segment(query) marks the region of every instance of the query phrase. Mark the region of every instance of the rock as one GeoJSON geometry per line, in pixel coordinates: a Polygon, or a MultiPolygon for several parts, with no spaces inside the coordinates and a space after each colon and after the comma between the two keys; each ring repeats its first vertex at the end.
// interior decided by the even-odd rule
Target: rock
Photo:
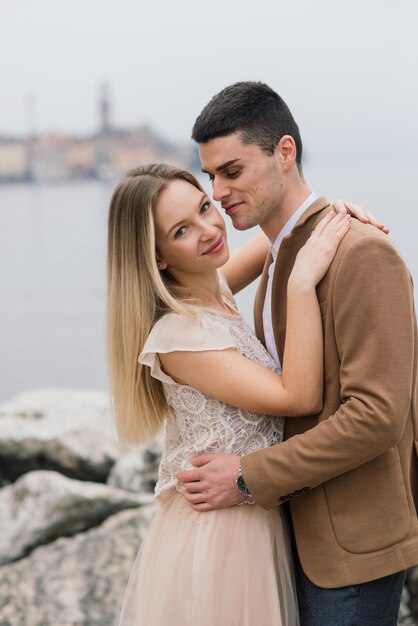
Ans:
{"type": "Polygon", "coordinates": [[[398,626],[418,626],[418,567],[413,567],[407,571],[406,582],[402,595],[398,621],[398,626]]]}
{"type": "Polygon", "coordinates": [[[416,621],[412,623],[418,624],[418,566],[413,568],[408,571],[407,576],[406,584],[409,594],[409,605],[412,617],[416,621]]]}
{"type": "Polygon", "coordinates": [[[411,615],[410,608],[409,609],[410,598],[408,590],[405,586],[402,595],[401,600],[398,618],[397,625],[400,626],[414,626],[415,623],[411,615]]]}
{"type": "Polygon", "coordinates": [[[121,512],[110,518],[99,527],[69,538],[59,539],[50,545],[37,548],[29,557],[0,568],[0,622],[1,626],[115,626],[131,567],[145,531],[155,511],[156,504],[152,504],[139,509],[121,512]]]}
{"type": "Polygon", "coordinates": [[[51,471],[33,471],[22,476],[15,483],[0,490],[0,564],[8,563],[28,554],[32,549],[41,544],[49,543],[58,537],[73,535],[92,526],[96,526],[109,516],[121,510],[140,506],[153,500],[152,496],[135,494],[111,486],[73,480],[51,471]]]}
{"type": "Polygon", "coordinates": [[[3,484],[14,480],[22,474],[31,470],[42,469],[56,470],[68,476],[82,480],[105,481],[114,462],[124,449],[118,444],[110,415],[108,395],[104,392],[96,391],[79,391],[64,389],[46,389],[22,393],[9,402],[0,406],[0,480],[3,484]]]}
{"type": "Polygon", "coordinates": [[[122,455],[113,466],[108,477],[107,484],[123,489],[135,492],[153,492],[158,476],[158,468],[161,457],[161,441],[157,438],[153,443],[141,446],[130,450],[122,455]]]}

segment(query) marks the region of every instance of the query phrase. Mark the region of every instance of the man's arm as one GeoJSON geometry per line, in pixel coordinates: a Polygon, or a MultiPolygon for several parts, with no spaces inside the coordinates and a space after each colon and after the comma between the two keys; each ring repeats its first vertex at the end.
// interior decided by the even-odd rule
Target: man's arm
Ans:
{"type": "Polygon", "coordinates": [[[242,465],[244,476],[257,501],[266,508],[274,506],[284,497],[308,486],[311,488],[362,465],[387,451],[399,441],[404,429],[410,406],[413,369],[414,337],[413,293],[410,275],[403,261],[389,240],[369,236],[358,239],[346,250],[339,266],[331,302],[337,348],[340,359],[340,388],[341,404],[334,414],[303,434],[294,436],[279,446],[257,452],[242,459],[242,465]]]}
{"type": "MultiPolygon", "coordinates": [[[[282,444],[258,451],[242,458],[242,471],[246,482],[257,502],[267,509],[280,503],[280,498],[308,487],[312,488],[332,478],[357,467],[381,454],[397,443],[403,431],[409,408],[413,365],[413,331],[414,327],[411,280],[404,263],[390,242],[377,237],[362,237],[353,242],[345,252],[339,266],[330,308],[333,310],[336,341],[341,363],[340,368],[341,405],[334,414],[303,434],[294,436],[282,444]]],[[[186,498],[202,511],[231,505],[238,496],[234,473],[239,464],[239,458],[228,455],[216,455],[201,458],[193,481],[187,484],[186,498]]]]}

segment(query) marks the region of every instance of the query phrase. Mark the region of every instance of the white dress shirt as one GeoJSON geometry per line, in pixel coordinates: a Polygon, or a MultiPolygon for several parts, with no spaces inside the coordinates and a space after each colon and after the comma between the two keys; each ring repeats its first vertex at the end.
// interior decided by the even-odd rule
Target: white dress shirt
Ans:
{"type": "Polygon", "coordinates": [[[277,350],[273,332],[272,319],[272,305],[271,301],[272,295],[272,284],[276,261],[279,249],[282,241],[291,231],[301,216],[306,210],[318,197],[314,192],[311,192],[307,199],[299,206],[279,233],[275,241],[271,245],[271,252],[273,259],[268,271],[268,279],[264,304],[263,311],[263,326],[266,348],[281,370],[281,365],[277,350]]]}

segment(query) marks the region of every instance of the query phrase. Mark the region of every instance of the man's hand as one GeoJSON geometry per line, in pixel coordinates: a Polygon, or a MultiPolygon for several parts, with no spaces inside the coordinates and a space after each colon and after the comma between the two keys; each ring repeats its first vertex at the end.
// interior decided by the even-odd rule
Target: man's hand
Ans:
{"type": "Polygon", "coordinates": [[[176,477],[184,486],[184,496],[196,511],[203,512],[228,507],[242,503],[246,498],[239,490],[236,484],[240,462],[239,456],[220,453],[195,456],[190,461],[197,469],[179,472],[176,477]]]}

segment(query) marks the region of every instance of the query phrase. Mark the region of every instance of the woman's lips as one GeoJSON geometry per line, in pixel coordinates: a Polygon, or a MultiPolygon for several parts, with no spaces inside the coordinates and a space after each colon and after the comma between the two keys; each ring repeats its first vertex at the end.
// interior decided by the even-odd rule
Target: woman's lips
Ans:
{"type": "Polygon", "coordinates": [[[204,255],[209,254],[215,254],[219,252],[223,249],[224,245],[224,242],[222,237],[210,247],[207,251],[203,253],[204,255]]]}

